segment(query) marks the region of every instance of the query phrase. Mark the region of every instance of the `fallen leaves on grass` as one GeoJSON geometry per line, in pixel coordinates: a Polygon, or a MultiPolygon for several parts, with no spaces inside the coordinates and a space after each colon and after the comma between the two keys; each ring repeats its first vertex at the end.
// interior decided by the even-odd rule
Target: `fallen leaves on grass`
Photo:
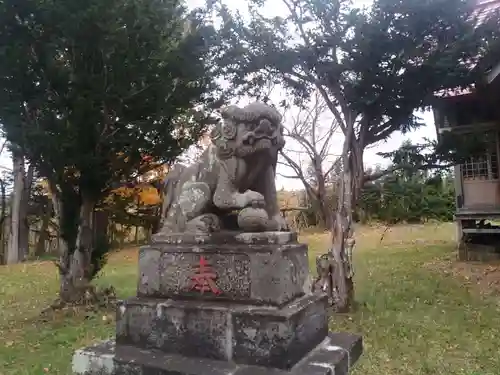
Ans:
{"type": "MultiPolygon", "coordinates": [[[[354,251],[356,292],[359,307],[351,314],[331,316],[331,330],[362,333],[364,342],[364,352],[352,375],[427,375],[431,374],[480,375],[500,375],[497,338],[500,334],[500,318],[497,305],[470,293],[454,280],[454,267],[438,267],[445,254],[455,254],[452,245],[454,233],[453,223],[440,226],[395,226],[388,229],[381,246],[379,242],[382,228],[356,227],[357,246],[354,251]]],[[[80,308],[59,311],[46,321],[40,321],[39,313],[57,294],[57,272],[49,262],[41,266],[27,266],[25,272],[16,272],[20,268],[0,267],[0,337],[6,342],[12,342],[9,347],[0,345],[0,374],[19,375],[39,375],[44,373],[64,375],[69,373],[71,357],[75,349],[114,335],[114,314],[98,309],[90,312],[80,308]]],[[[137,249],[126,249],[112,254],[101,278],[96,281],[96,285],[115,285],[120,298],[131,296],[136,292],[137,264],[137,249]]],[[[311,262],[328,248],[330,237],[328,233],[309,233],[301,235],[301,241],[309,244],[311,262]]],[[[484,270],[485,275],[495,275],[499,271],[487,266],[484,270]]]]}
{"type": "Polygon", "coordinates": [[[439,259],[425,264],[426,267],[434,271],[445,275],[454,277],[461,281],[465,284],[474,287],[477,291],[483,295],[500,295],[500,262],[494,263],[464,262],[460,262],[449,257],[444,259],[439,259]]]}

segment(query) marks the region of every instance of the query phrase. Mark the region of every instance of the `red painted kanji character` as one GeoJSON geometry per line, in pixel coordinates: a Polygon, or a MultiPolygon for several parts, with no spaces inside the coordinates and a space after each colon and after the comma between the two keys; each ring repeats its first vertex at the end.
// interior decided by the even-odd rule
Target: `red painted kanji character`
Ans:
{"type": "Polygon", "coordinates": [[[213,271],[210,265],[202,255],[200,258],[199,265],[195,267],[195,274],[192,278],[192,289],[199,291],[203,294],[205,292],[211,292],[216,295],[223,293],[217,286],[215,282],[217,275],[213,271]]]}

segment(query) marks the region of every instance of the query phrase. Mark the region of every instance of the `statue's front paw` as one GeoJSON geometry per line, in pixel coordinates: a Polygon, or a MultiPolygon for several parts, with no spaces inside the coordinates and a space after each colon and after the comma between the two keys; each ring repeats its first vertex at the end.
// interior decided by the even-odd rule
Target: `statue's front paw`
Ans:
{"type": "Polygon", "coordinates": [[[249,190],[248,190],[244,193],[246,200],[246,206],[251,206],[255,208],[261,207],[265,207],[265,199],[263,195],[257,192],[249,190]]]}

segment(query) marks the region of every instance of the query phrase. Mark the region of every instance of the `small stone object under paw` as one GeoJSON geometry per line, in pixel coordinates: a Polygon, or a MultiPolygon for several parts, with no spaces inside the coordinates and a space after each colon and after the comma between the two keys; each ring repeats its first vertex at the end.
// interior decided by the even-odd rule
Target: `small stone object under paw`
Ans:
{"type": "Polygon", "coordinates": [[[266,231],[269,226],[269,219],[268,214],[265,209],[261,208],[248,207],[241,210],[238,216],[238,225],[241,230],[249,232],[253,232],[266,231]]]}

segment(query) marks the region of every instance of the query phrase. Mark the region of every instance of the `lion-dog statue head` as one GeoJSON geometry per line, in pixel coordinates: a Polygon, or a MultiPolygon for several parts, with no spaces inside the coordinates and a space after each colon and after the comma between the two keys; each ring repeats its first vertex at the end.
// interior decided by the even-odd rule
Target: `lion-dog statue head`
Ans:
{"type": "Polygon", "coordinates": [[[276,158],[278,153],[283,147],[285,143],[281,121],[282,117],[277,110],[270,106],[259,102],[254,102],[242,108],[233,105],[224,109],[222,113],[223,122],[218,124],[211,133],[211,138],[213,143],[216,147],[219,158],[224,159],[235,157],[244,159],[259,153],[267,153],[272,159],[276,158]]]}

